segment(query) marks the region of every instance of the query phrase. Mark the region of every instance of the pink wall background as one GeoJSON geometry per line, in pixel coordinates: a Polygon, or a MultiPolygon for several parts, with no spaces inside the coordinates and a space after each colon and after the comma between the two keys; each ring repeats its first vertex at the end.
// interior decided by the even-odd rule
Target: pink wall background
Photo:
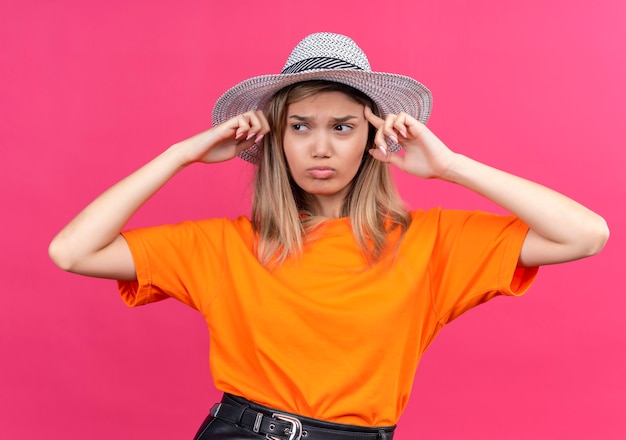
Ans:
{"type": "MultiPolygon", "coordinates": [[[[366,50],[374,69],[410,75],[425,83],[434,93],[434,112],[429,126],[455,150],[558,189],[605,215],[613,231],[604,253],[590,260],[543,269],[534,288],[522,299],[497,299],[451,323],[425,355],[417,375],[411,403],[401,421],[397,439],[626,439],[626,301],[622,286],[624,238],[626,86],[626,2],[619,0],[573,1],[401,0],[387,3],[356,1],[319,1],[312,4],[290,1],[1,1],[0,8],[0,439],[190,439],[218,394],[212,387],[207,365],[208,337],[200,315],[173,300],[131,311],[120,302],[114,282],[83,278],[58,271],[47,257],[48,241],[75,213],[99,193],[174,142],[209,127],[212,104],[222,91],[248,76],[279,71],[292,47],[309,32],[327,30],[349,34],[366,50]]],[[[137,226],[211,216],[230,216],[248,212],[250,166],[238,160],[220,166],[188,168],[142,209],[132,223],[137,226]]],[[[398,175],[403,194],[412,207],[496,208],[460,188],[398,175]]]]}

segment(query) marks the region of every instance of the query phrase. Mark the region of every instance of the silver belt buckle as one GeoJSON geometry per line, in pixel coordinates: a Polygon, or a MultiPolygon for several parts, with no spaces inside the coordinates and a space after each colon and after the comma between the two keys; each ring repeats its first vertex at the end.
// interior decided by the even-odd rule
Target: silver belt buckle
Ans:
{"type": "MultiPolygon", "coordinates": [[[[278,413],[272,414],[272,418],[288,422],[291,424],[288,440],[300,440],[302,435],[302,425],[299,419],[289,415],[278,413]]],[[[269,440],[283,440],[278,437],[273,435],[267,434],[266,437],[269,440]]]]}

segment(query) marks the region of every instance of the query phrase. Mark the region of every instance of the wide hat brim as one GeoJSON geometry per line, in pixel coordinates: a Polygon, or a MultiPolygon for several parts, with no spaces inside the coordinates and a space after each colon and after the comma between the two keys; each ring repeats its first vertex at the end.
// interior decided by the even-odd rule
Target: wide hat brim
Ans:
{"type": "MultiPolygon", "coordinates": [[[[271,74],[254,77],[243,81],[228,90],[217,100],[212,113],[213,124],[216,125],[226,121],[233,117],[251,110],[267,111],[271,99],[278,91],[290,85],[301,82],[315,80],[325,80],[345,84],[359,90],[371,98],[379,107],[383,118],[388,114],[395,114],[405,112],[420,121],[426,123],[431,114],[432,104],[432,95],[426,87],[412,78],[398,74],[347,69],[340,70],[318,69],[298,73],[286,74],[271,74]]],[[[259,152],[256,144],[249,149],[242,152],[239,156],[249,162],[256,164],[259,152]]],[[[397,144],[388,141],[389,149],[394,152],[399,151],[401,147],[397,144]]]]}

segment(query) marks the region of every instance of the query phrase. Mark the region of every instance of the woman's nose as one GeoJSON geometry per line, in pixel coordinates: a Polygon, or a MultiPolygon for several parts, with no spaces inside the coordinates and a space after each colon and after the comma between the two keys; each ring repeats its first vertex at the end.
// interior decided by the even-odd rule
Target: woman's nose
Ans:
{"type": "Polygon", "coordinates": [[[330,138],[327,134],[323,133],[319,133],[313,140],[312,151],[312,156],[315,158],[321,158],[330,157],[332,150],[332,143],[330,138]]]}

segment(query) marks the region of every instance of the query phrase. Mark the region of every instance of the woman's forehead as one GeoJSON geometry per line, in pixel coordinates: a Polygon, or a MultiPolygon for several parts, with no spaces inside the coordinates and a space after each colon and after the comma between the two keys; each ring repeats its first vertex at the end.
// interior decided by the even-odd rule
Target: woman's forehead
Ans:
{"type": "Polygon", "coordinates": [[[363,109],[364,105],[351,96],[345,93],[337,91],[326,91],[310,95],[293,102],[288,105],[288,115],[295,114],[304,117],[321,114],[333,114],[338,117],[344,117],[351,114],[357,116],[363,116],[363,109]]]}

